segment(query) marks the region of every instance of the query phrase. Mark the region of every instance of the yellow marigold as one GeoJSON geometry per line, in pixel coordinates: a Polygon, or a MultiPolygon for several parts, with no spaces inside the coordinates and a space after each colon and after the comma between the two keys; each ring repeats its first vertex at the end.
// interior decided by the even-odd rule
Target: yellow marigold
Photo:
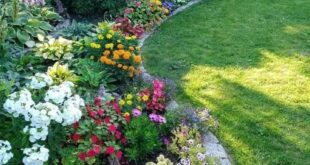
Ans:
{"type": "Polygon", "coordinates": [[[125,70],[129,69],[128,68],[128,67],[129,66],[123,65],[122,69],[125,70]]]}
{"type": "Polygon", "coordinates": [[[142,61],[142,59],[140,55],[136,55],[138,56],[134,56],[134,61],[137,63],[141,63],[142,61]]]}
{"type": "Polygon", "coordinates": [[[106,63],[107,59],[108,60],[106,56],[101,56],[100,60],[102,63],[106,63]]]}
{"type": "Polygon", "coordinates": [[[147,100],[148,102],[149,96],[147,95],[143,95],[142,98],[142,100],[146,102],[147,100]]]}
{"type": "Polygon", "coordinates": [[[130,100],[129,99],[126,103],[129,105],[132,105],[132,101],[130,100]]]}
{"type": "Polygon", "coordinates": [[[123,50],[118,50],[118,52],[121,56],[122,55],[126,52],[123,50]]]}
{"type": "Polygon", "coordinates": [[[114,35],[115,31],[113,30],[109,30],[108,34],[109,32],[110,34],[114,35]]]}
{"type": "Polygon", "coordinates": [[[105,50],[103,53],[104,56],[109,56],[110,55],[110,51],[109,50],[105,50]]]}
{"type": "Polygon", "coordinates": [[[134,97],[130,94],[128,94],[126,98],[129,100],[130,100],[134,97]]]}
{"type": "Polygon", "coordinates": [[[120,44],[118,44],[117,47],[119,49],[124,49],[124,45],[120,44]]]}
{"type": "Polygon", "coordinates": [[[111,34],[107,34],[106,37],[108,39],[110,39],[114,36],[111,34]]]}
{"type": "Polygon", "coordinates": [[[117,60],[121,57],[117,54],[113,54],[113,59],[115,60],[117,60]]]}
{"type": "Polygon", "coordinates": [[[134,39],[138,38],[134,35],[130,38],[134,39]]]}
{"type": "Polygon", "coordinates": [[[113,49],[114,45],[113,43],[107,43],[109,44],[105,44],[105,48],[108,49],[113,49]]]}
{"type": "Polygon", "coordinates": [[[133,46],[129,46],[129,50],[132,51],[134,51],[134,47],[133,46]]]}
{"type": "Polygon", "coordinates": [[[126,36],[125,39],[127,40],[131,40],[132,38],[133,37],[126,36]]]}
{"type": "Polygon", "coordinates": [[[118,68],[122,68],[123,65],[122,64],[118,64],[117,66],[118,68]]]}
{"type": "Polygon", "coordinates": [[[101,34],[99,34],[98,37],[99,40],[103,40],[104,38],[105,37],[101,34]]]}
{"type": "Polygon", "coordinates": [[[127,51],[123,54],[123,58],[127,60],[128,59],[130,58],[131,54],[131,53],[127,51]]]}
{"type": "Polygon", "coordinates": [[[130,116],[130,113],[126,112],[124,113],[123,114],[124,117],[130,116]]]}
{"type": "Polygon", "coordinates": [[[121,99],[119,102],[119,105],[123,106],[124,104],[125,106],[125,101],[121,99]]]}
{"type": "Polygon", "coordinates": [[[131,66],[127,69],[130,71],[134,71],[135,68],[132,66],[131,66]]]}

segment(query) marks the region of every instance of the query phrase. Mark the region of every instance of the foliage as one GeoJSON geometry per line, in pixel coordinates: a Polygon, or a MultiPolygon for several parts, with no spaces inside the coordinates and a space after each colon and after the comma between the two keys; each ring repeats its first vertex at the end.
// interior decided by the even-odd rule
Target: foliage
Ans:
{"type": "Polygon", "coordinates": [[[124,13],[123,17],[128,18],[134,26],[135,25],[141,25],[144,29],[149,30],[155,25],[160,23],[162,19],[166,17],[169,13],[169,10],[163,7],[160,0],[145,0],[141,1],[138,1],[130,3],[127,8],[125,8],[123,13],[124,13]]]}
{"type": "Polygon", "coordinates": [[[93,24],[89,24],[75,21],[74,19],[71,24],[63,29],[62,29],[58,32],[57,33],[65,37],[66,38],[74,40],[78,40],[81,39],[86,36],[90,36],[93,32],[94,34],[93,28],[94,30],[94,26],[93,24]]]}
{"type": "Polygon", "coordinates": [[[66,38],[60,37],[56,39],[51,36],[49,36],[45,37],[40,35],[38,36],[39,40],[43,43],[38,43],[36,44],[36,48],[34,49],[35,53],[36,56],[41,57],[45,59],[51,60],[53,61],[68,60],[72,59],[74,55],[73,52],[73,47],[74,41],[65,39],[66,38]]]}
{"type": "Polygon", "coordinates": [[[27,6],[23,4],[20,4],[18,0],[12,0],[1,5],[0,10],[0,15],[1,29],[5,30],[1,35],[1,42],[3,45],[3,40],[11,44],[16,44],[19,48],[23,48],[25,44],[30,47],[34,45],[35,38],[36,38],[38,33],[44,35],[48,32],[52,30],[53,28],[49,22],[59,20],[60,16],[48,8],[33,7],[27,6]]]}
{"type": "Polygon", "coordinates": [[[174,137],[173,137],[168,149],[173,153],[178,155],[180,159],[180,163],[183,165],[192,164],[198,165],[202,165],[207,164],[207,158],[205,154],[205,150],[201,143],[201,136],[197,129],[193,128],[191,128],[183,124],[179,126],[179,127],[172,131],[174,137]]]}
{"type": "Polygon", "coordinates": [[[133,35],[137,36],[137,38],[143,37],[142,36],[142,35],[144,32],[144,30],[142,26],[140,25],[132,25],[131,21],[127,18],[122,18],[120,17],[115,20],[115,24],[113,25],[113,29],[116,30],[118,30],[122,32],[125,36],[133,36],[133,35]]]}
{"type": "Polygon", "coordinates": [[[146,115],[142,115],[142,116],[132,119],[132,120],[129,125],[125,127],[125,137],[126,137],[128,141],[128,145],[126,149],[125,148],[127,158],[132,161],[139,162],[145,158],[150,154],[160,149],[161,145],[161,142],[159,136],[159,132],[155,124],[149,121],[146,115]]]}
{"type": "Polygon", "coordinates": [[[172,161],[169,159],[164,157],[164,155],[160,155],[155,159],[157,159],[157,163],[151,162],[147,162],[146,165],[173,165],[172,161]]]}
{"type": "MultiPolygon", "coordinates": [[[[122,151],[126,142],[126,136],[122,133],[122,129],[129,121],[121,112],[121,110],[111,96],[107,93],[105,93],[105,98],[102,99],[98,97],[95,98],[93,103],[86,106],[83,119],[73,125],[73,128],[71,129],[70,142],[76,148],[71,151],[75,154],[75,158],[71,161],[76,163],[81,162],[87,162],[87,164],[93,164],[105,161],[101,158],[105,158],[106,161],[108,156],[109,158],[123,160],[122,151]]],[[[65,160],[67,155],[63,155],[63,157],[65,160]]]]}
{"type": "Polygon", "coordinates": [[[52,78],[54,83],[56,84],[60,84],[67,81],[75,82],[78,81],[78,77],[72,72],[74,71],[70,71],[67,64],[63,65],[62,65],[58,62],[56,62],[53,66],[48,68],[47,74],[52,78]]]}
{"type": "Polygon", "coordinates": [[[93,56],[96,60],[100,60],[103,64],[107,65],[119,80],[124,80],[127,76],[132,77],[136,75],[140,74],[140,69],[138,69],[139,64],[141,64],[142,60],[140,53],[140,48],[137,41],[135,36],[127,37],[124,36],[120,33],[113,30],[111,26],[106,23],[100,23],[98,28],[97,34],[87,41],[87,39],[85,45],[88,56],[93,56]]]}
{"type": "Polygon", "coordinates": [[[61,0],[69,11],[75,14],[86,15],[86,16],[93,15],[100,15],[105,14],[110,17],[111,15],[113,18],[118,11],[118,10],[126,5],[126,1],[124,0],[61,0]]]}

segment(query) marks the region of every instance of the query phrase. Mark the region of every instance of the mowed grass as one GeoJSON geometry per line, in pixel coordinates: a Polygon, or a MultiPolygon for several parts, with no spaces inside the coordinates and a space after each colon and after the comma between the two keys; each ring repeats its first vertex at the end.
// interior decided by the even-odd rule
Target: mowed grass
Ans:
{"type": "Polygon", "coordinates": [[[310,1],[304,0],[206,0],[181,13],[165,22],[152,37],[147,40],[143,48],[144,64],[147,70],[154,75],[174,79],[180,89],[177,97],[179,102],[190,103],[198,107],[207,107],[211,109],[221,125],[216,133],[232,157],[235,164],[247,165],[270,164],[286,164],[303,165],[310,164],[310,1]]]}

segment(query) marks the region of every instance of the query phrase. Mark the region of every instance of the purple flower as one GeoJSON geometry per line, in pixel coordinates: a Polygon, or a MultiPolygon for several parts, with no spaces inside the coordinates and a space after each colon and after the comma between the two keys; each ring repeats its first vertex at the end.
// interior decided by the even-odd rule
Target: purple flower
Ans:
{"type": "Polygon", "coordinates": [[[155,114],[153,113],[149,115],[149,119],[154,122],[157,122],[158,120],[158,116],[155,114]]]}
{"type": "Polygon", "coordinates": [[[142,114],[142,112],[141,111],[137,109],[133,109],[132,111],[132,115],[135,117],[141,116],[142,114]]]}
{"type": "Polygon", "coordinates": [[[165,145],[169,145],[170,143],[169,138],[165,137],[163,137],[163,142],[165,145]]]}

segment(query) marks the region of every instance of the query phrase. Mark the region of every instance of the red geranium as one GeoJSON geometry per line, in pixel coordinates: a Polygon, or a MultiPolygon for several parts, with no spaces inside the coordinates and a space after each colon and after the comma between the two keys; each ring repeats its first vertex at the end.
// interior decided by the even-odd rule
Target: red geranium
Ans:
{"type": "Polygon", "coordinates": [[[116,153],[116,157],[119,159],[121,159],[123,154],[122,151],[117,151],[116,153]]]}
{"type": "Polygon", "coordinates": [[[104,109],[99,109],[98,112],[99,115],[102,116],[104,115],[104,109]]]}
{"type": "Polygon", "coordinates": [[[116,133],[115,132],[117,128],[118,127],[114,127],[116,126],[112,124],[112,125],[109,126],[108,131],[112,133],[116,133]]]}
{"type": "Polygon", "coordinates": [[[81,138],[81,135],[76,133],[75,133],[71,135],[71,137],[74,142],[78,142],[81,138]]]}
{"type": "Polygon", "coordinates": [[[111,123],[110,122],[110,117],[106,117],[105,119],[104,117],[104,122],[107,124],[111,123]]]}
{"type": "Polygon", "coordinates": [[[78,156],[80,160],[85,161],[86,159],[86,154],[84,153],[79,153],[79,155],[78,156]]]}
{"type": "Polygon", "coordinates": [[[100,105],[101,107],[101,98],[100,97],[96,97],[94,101],[95,105],[99,107],[100,105]]]}
{"type": "Polygon", "coordinates": [[[99,146],[95,146],[93,150],[94,150],[96,154],[99,154],[101,150],[101,147],[99,146]]]}
{"type": "Polygon", "coordinates": [[[96,125],[100,126],[102,124],[102,120],[100,119],[96,119],[98,120],[95,120],[96,125]]]}
{"type": "Polygon", "coordinates": [[[114,147],[112,146],[108,146],[106,149],[106,154],[107,154],[111,155],[114,151],[114,147]]]}
{"type": "Polygon", "coordinates": [[[116,131],[115,134],[116,139],[119,140],[121,138],[122,134],[120,131],[116,131]]]}
{"type": "Polygon", "coordinates": [[[96,152],[92,149],[88,151],[87,154],[88,157],[94,157],[96,154],[96,152]]]}
{"type": "Polygon", "coordinates": [[[79,122],[75,122],[73,125],[73,128],[76,129],[79,127],[79,122]]]}
{"type": "Polygon", "coordinates": [[[97,135],[92,135],[91,138],[92,143],[95,144],[97,143],[99,139],[97,135]]]}

